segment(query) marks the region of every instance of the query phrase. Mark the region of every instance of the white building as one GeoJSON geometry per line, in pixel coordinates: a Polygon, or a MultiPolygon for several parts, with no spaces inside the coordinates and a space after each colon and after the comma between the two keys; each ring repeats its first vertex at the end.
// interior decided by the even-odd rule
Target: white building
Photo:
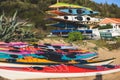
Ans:
{"type": "Polygon", "coordinates": [[[120,29],[120,18],[106,18],[102,20],[99,24],[101,26],[105,25],[110,24],[113,26],[113,29],[120,29]]]}
{"type": "Polygon", "coordinates": [[[109,34],[111,34],[112,37],[120,37],[120,18],[106,18],[102,20],[101,20],[99,24],[101,26],[109,24],[113,26],[112,28],[108,29],[104,29],[100,30],[96,29],[93,29],[93,34],[96,36],[94,37],[98,39],[102,37],[101,36],[100,33],[109,34]]]}

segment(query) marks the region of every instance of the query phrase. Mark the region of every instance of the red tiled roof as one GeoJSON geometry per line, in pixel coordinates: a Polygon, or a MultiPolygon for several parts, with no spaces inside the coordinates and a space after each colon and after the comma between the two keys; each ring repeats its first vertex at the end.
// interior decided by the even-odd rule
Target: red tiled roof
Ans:
{"type": "Polygon", "coordinates": [[[120,18],[106,18],[102,20],[99,24],[108,24],[113,23],[118,24],[119,23],[120,25],[120,18]]]}

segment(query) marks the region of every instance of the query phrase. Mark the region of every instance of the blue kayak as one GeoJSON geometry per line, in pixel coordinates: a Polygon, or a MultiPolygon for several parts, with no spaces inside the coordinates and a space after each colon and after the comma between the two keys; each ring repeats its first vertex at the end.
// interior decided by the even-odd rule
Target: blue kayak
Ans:
{"type": "Polygon", "coordinates": [[[74,54],[67,55],[63,55],[62,58],[64,60],[87,60],[97,57],[97,53],[93,52],[94,53],[86,54],[78,54],[74,55],[74,54]]]}
{"type": "Polygon", "coordinates": [[[59,23],[49,24],[49,26],[52,26],[62,28],[75,28],[73,29],[81,27],[87,28],[87,26],[83,24],[77,24],[69,23],[61,22],[57,22],[59,23]]]}
{"type": "Polygon", "coordinates": [[[96,11],[89,10],[82,8],[77,9],[75,8],[72,8],[68,9],[59,9],[60,11],[66,13],[74,15],[79,15],[77,14],[82,15],[87,15],[98,14],[100,12],[96,11]]]}
{"type": "Polygon", "coordinates": [[[39,52],[35,54],[24,54],[20,53],[22,54],[18,53],[20,54],[10,52],[2,51],[0,51],[0,59],[22,59],[22,58],[30,56],[36,58],[46,58],[46,57],[39,53],[39,52]]]}
{"type": "Polygon", "coordinates": [[[89,54],[81,54],[77,53],[67,54],[62,54],[54,52],[45,52],[47,53],[43,54],[48,60],[57,61],[59,62],[64,61],[77,60],[86,60],[91,59],[97,57],[98,54],[94,52],[89,54]]]}
{"type": "Polygon", "coordinates": [[[0,52],[0,59],[17,59],[24,58],[24,56],[22,55],[15,54],[11,54],[4,52],[0,52]]]}
{"type": "Polygon", "coordinates": [[[67,34],[71,32],[78,32],[85,33],[92,34],[92,30],[71,30],[68,29],[64,30],[52,30],[52,34],[57,35],[63,34],[67,34]]]}

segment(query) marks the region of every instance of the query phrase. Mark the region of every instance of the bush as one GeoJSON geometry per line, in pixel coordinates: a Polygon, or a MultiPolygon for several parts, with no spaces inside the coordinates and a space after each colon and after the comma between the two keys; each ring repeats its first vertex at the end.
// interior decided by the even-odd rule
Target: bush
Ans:
{"type": "Polygon", "coordinates": [[[84,38],[82,34],[79,32],[70,32],[68,35],[68,40],[71,41],[75,41],[82,40],[84,38]]]}
{"type": "Polygon", "coordinates": [[[111,24],[106,24],[108,25],[99,26],[101,25],[97,25],[92,29],[98,28],[99,30],[102,29],[109,29],[113,27],[111,24]]]}
{"type": "Polygon", "coordinates": [[[120,42],[117,42],[113,44],[107,44],[106,46],[109,50],[113,50],[118,49],[120,48],[120,42]]]}
{"type": "Polygon", "coordinates": [[[112,25],[108,24],[106,25],[97,27],[99,28],[97,29],[109,29],[113,27],[112,25]]]}

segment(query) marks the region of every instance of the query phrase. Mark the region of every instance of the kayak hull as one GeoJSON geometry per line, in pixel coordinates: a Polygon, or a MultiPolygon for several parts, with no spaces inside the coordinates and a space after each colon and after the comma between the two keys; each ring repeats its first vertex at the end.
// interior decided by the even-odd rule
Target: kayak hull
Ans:
{"type": "Polygon", "coordinates": [[[8,79],[13,79],[11,80],[16,79],[34,79],[49,78],[57,78],[72,77],[78,77],[93,76],[107,74],[111,73],[118,72],[120,71],[120,67],[119,69],[115,69],[106,71],[93,72],[79,73],[50,73],[36,72],[30,72],[20,71],[16,71],[10,70],[0,69],[0,76],[8,79]]]}

